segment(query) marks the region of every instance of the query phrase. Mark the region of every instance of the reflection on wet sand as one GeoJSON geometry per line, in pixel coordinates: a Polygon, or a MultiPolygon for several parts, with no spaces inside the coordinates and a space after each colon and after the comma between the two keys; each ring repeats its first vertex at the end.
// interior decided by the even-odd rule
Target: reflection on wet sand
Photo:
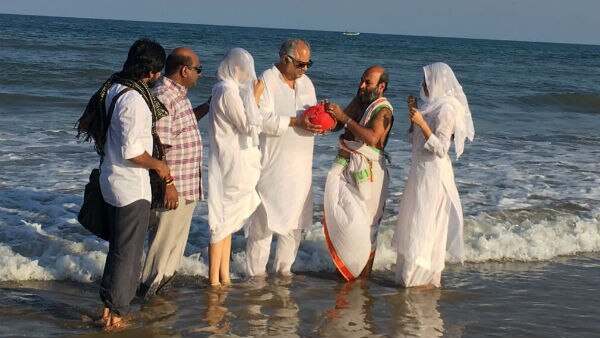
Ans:
{"type": "Polygon", "coordinates": [[[293,297],[290,289],[292,277],[277,277],[273,282],[272,287],[275,301],[278,306],[275,309],[271,322],[271,329],[273,333],[277,333],[287,337],[299,337],[298,332],[300,320],[299,319],[299,307],[293,297]]]}
{"type": "Polygon", "coordinates": [[[373,321],[371,315],[373,307],[373,300],[368,293],[368,282],[363,280],[358,280],[349,283],[339,284],[336,291],[335,307],[325,312],[323,322],[320,326],[317,331],[322,337],[371,337],[375,336],[373,332],[373,321]]]}
{"type": "Polygon", "coordinates": [[[214,289],[210,288],[206,291],[206,310],[204,314],[204,322],[208,325],[203,331],[215,334],[225,334],[229,332],[230,328],[230,323],[229,319],[226,315],[228,311],[227,307],[224,306],[228,293],[227,287],[223,287],[214,289]]]}
{"type": "Polygon", "coordinates": [[[293,277],[281,276],[266,279],[263,277],[255,277],[244,283],[243,287],[246,289],[243,295],[246,312],[242,315],[248,317],[246,321],[248,327],[243,327],[240,332],[244,332],[250,336],[268,336],[291,337],[299,337],[298,331],[300,322],[298,317],[299,311],[299,307],[295,300],[292,296],[291,287],[293,277]]]}
{"type": "Polygon", "coordinates": [[[441,289],[427,290],[423,290],[401,289],[398,293],[386,298],[389,304],[390,310],[390,324],[389,331],[391,336],[398,337],[403,337],[407,336],[416,337],[439,337],[444,335],[444,323],[438,310],[438,303],[441,293],[441,289]]]}
{"type": "MultiPolygon", "coordinates": [[[[201,290],[204,296],[200,295],[200,299],[204,299],[205,309],[199,320],[196,312],[193,312],[192,316],[185,321],[189,328],[184,331],[184,336],[201,336],[224,335],[230,334],[231,326],[231,315],[225,304],[229,291],[228,287],[222,287],[218,288],[210,288],[201,290]]],[[[191,297],[196,297],[196,295],[191,295],[191,297]]]]}
{"type": "MultiPolygon", "coordinates": [[[[126,319],[129,323],[129,327],[119,332],[118,336],[125,337],[156,337],[160,336],[181,337],[181,334],[172,329],[177,326],[176,322],[178,317],[179,307],[178,303],[167,298],[169,297],[157,296],[141,304],[139,312],[132,312],[126,319]]],[[[116,333],[112,332],[113,336],[116,333]]]]}

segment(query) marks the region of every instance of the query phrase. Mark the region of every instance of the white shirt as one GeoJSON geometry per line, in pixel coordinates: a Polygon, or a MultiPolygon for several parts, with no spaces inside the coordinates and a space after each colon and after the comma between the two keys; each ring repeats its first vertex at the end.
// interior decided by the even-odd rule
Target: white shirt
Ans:
{"type": "Polygon", "coordinates": [[[295,80],[295,88],[290,88],[285,82],[280,71],[274,66],[261,74],[266,86],[260,102],[260,108],[265,118],[262,125],[263,131],[260,138],[260,146],[262,155],[261,162],[262,172],[257,188],[267,215],[267,225],[271,230],[281,234],[287,234],[291,230],[308,228],[312,223],[312,168],[314,137],[312,133],[299,128],[289,127],[289,117],[301,117],[304,110],[317,103],[315,89],[310,79],[305,74],[295,80]],[[272,118],[279,115],[278,119],[272,118]]]}
{"type": "MultiPolygon", "coordinates": [[[[148,169],[139,166],[128,160],[141,155],[145,152],[152,154],[153,141],[151,132],[152,122],[152,115],[143,97],[137,91],[133,90],[124,94],[117,100],[111,120],[104,147],[105,155],[101,166],[100,183],[102,194],[106,202],[116,207],[123,207],[141,199],[151,201],[151,190],[148,169]]],[[[114,84],[109,88],[105,103],[107,112],[112,102],[114,96],[128,87],[120,84],[114,84]]]]}

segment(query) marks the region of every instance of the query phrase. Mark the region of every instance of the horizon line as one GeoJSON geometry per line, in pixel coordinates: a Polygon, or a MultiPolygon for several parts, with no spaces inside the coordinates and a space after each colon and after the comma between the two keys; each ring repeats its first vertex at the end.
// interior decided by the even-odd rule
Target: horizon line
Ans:
{"type": "MultiPolygon", "coordinates": [[[[183,22],[159,21],[136,19],[122,19],[106,18],[75,16],[66,16],[46,15],[36,14],[8,13],[0,12],[0,15],[28,16],[37,17],[60,18],[90,20],[102,20],[131,22],[152,23],[177,24],[184,25],[198,25],[222,27],[243,28],[263,29],[284,30],[306,31],[315,32],[326,32],[333,33],[337,32],[342,33],[350,30],[341,31],[337,30],[313,29],[299,28],[267,27],[249,26],[239,26],[224,24],[214,24],[183,22]]],[[[358,32],[362,34],[387,35],[426,38],[453,39],[461,39],[487,41],[513,42],[520,43],[560,44],[565,45],[600,46],[600,43],[568,42],[546,41],[522,40],[516,40],[497,38],[471,37],[447,36],[440,35],[438,36],[422,35],[401,34],[393,33],[365,32],[356,30],[352,30],[352,32],[358,32]]]]}

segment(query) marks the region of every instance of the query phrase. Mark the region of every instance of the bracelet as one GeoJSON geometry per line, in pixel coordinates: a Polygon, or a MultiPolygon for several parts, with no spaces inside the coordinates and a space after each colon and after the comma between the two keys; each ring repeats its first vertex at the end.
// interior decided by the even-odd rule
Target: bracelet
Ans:
{"type": "Polygon", "coordinates": [[[168,182],[167,181],[166,186],[173,185],[174,185],[174,180],[172,180],[168,182]]]}
{"type": "Polygon", "coordinates": [[[350,122],[354,122],[353,121],[350,117],[344,124],[344,128],[347,128],[350,122]]]}

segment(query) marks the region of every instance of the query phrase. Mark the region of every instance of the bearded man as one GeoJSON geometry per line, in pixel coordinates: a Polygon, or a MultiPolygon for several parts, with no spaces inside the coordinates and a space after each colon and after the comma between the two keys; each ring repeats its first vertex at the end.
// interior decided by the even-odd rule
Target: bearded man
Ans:
{"type": "Polygon", "coordinates": [[[383,95],[388,85],[389,77],[383,66],[375,65],[366,69],[362,76],[356,96],[343,111],[336,103],[326,102],[326,109],[337,121],[336,131],[345,128],[345,132],[340,136],[338,153],[327,178],[324,195],[324,230],[329,250],[336,267],[345,279],[349,281],[359,277],[368,278],[371,272],[377,243],[377,233],[384,210],[389,179],[386,167],[386,155],[384,151],[393,122],[393,107],[383,95]]]}

